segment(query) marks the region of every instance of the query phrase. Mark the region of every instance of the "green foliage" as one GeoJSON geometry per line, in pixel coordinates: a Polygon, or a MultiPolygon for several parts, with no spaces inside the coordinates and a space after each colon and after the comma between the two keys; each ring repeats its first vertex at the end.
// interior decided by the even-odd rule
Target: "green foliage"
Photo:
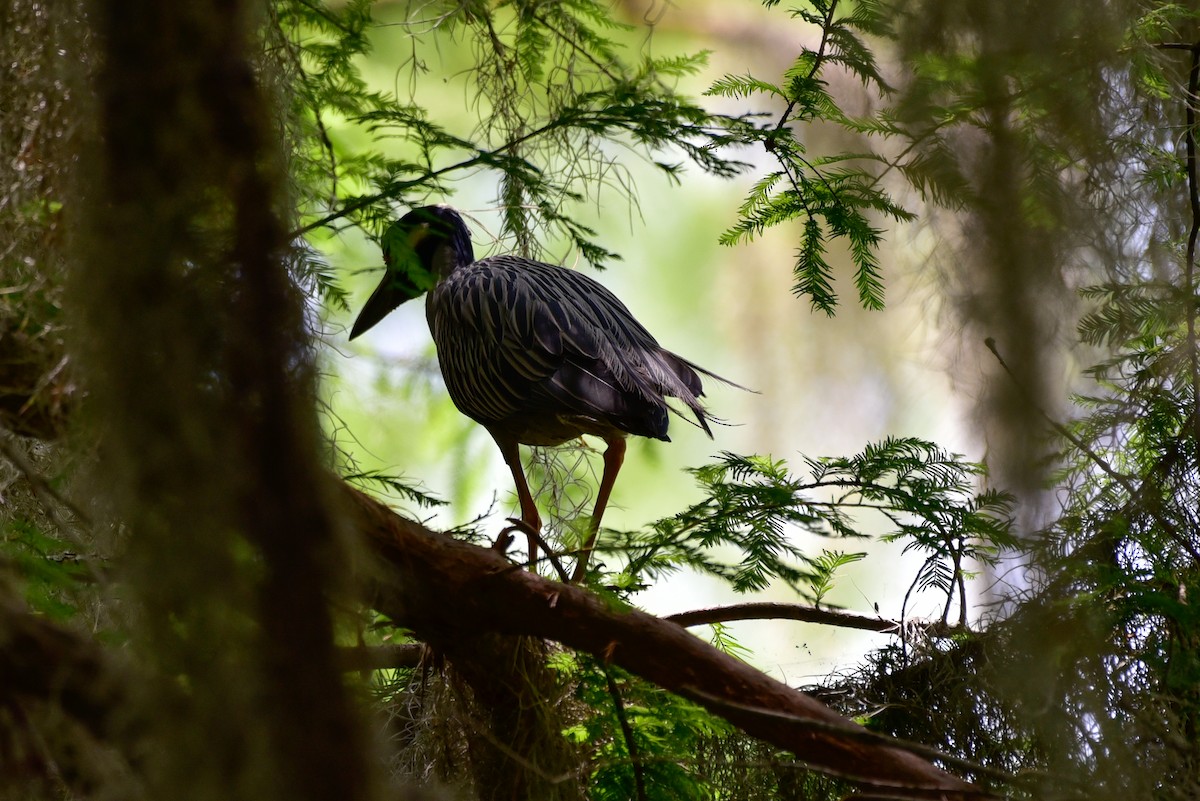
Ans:
{"type": "Polygon", "coordinates": [[[752,654],[748,649],[736,640],[727,626],[721,623],[714,623],[710,625],[711,633],[710,643],[719,650],[744,661],[752,654]]]}
{"type": "Polygon", "coordinates": [[[838,302],[827,252],[830,240],[844,240],[855,267],[855,284],[860,304],[869,309],[883,308],[884,292],[876,250],[883,232],[873,222],[878,216],[906,222],[914,217],[878,187],[878,176],[866,168],[877,159],[869,154],[844,153],[819,157],[809,157],[802,126],[819,122],[836,124],[852,133],[893,134],[883,113],[868,121],[848,119],[831,93],[825,76],[831,69],[844,70],[861,81],[864,86],[886,96],[890,89],[879,73],[874,54],[863,37],[885,33],[888,11],[881,2],[840,2],[836,0],[812,0],[790,14],[818,28],[820,40],[816,50],[805,46],[777,84],[756,77],[727,75],[713,83],[708,94],[739,98],[765,93],[787,103],[784,111],[774,123],[739,126],[730,133],[731,142],[762,145],[781,167],[760,178],[739,209],[739,219],[719,240],[729,246],[754,238],[768,228],[798,219],[803,227],[795,268],[795,294],[809,298],[814,308],[832,315],[838,302]]]}
{"type": "Polygon", "coordinates": [[[834,588],[836,572],[845,566],[862,560],[868,555],[864,552],[848,553],[837,551],[823,550],[819,556],[810,560],[809,565],[811,569],[809,580],[809,589],[814,605],[820,605],[825,596],[834,588]]]}
{"type": "Polygon", "coordinates": [[[827,551],[815,558],[806,555],[794,544],[797,531],[832,537],[867,538],[880,522],[888,527],[883,538],[905,541],[905,547],[927,554],[919,584],[948,594],[962,590],[966,559],[993,565],[1001,552],[1016,546],[1010,531],[1011,496],[992,490],[976,490],[984,468],[916,438],[889,438],[852,457],[806,460],[807,476],[794,475],[781,460],[725,454],[720,461],[692,471],[706,496],[704,500],[655,524],[646,532],[628,532],[608,541],[608,546],[628,555],[625,571],[645,582],[684,567],[723,579],[738,593],[762,589],[775,580],[783,581],[804,596],[817,601],[827,593],[837,570],[862,556],[827,551]]]}
{"type": "Polygon", "coordinates": [[[569,668],[577,699],[587,711],[582,720],[568,730],[565,735],[588,750],[588,761],[591,765],[590,790],[592,798],[615,801],[638,798],[636,771],[640,771],[646,801],[690,801],[711,798],[712,788],[699,778],[695,756],[698,745],[702,740],[731,734],[731,727],[694,704],[657,688],[612,666],[603,665],[590,656],[580,655],[569,668]]]}
{"type": "MultiPolygon", "coordinates": [[[[617,36],[625,27],[614,23],[606,6],[589,0],[554,3],[473,3],[446,10],[432,25],[408,24],[414,52],[409,63],[411,98],[368,90],[361,72],[361,58],[373,48],[371,3],[361,0],[336,8],[295,0],[281,0],[274,16],[281,63],[292,79],[300,217],[299,234],[353,224],[377,236],[401,207],[453,192],[453,179],[481,169],[494,173],[504,214],[504,232],[515,237],[519,251],[536,253],[541,246],[540,230],[566,237],[585,260],[599,267],[617,256],[594,241],[594,232],[574,219],[564,206],[593,198],[609,174],[621,175],[624,169],[609,147],[614,141],[648,157],[672,150],[713,175],[732,176],[745,167],[717,151],[727,128],[743,122],[710,113],[674,92],[669,83],[702,67],[705,55],[632,58],[617,36]],[[417,99],[427,66],[421,54],[457,37],[473,42],[474,62],[466,73],[472,106],[486,110],[473,131],[457,133],[417,99]],[[331,136],[330,120],[364,134],[366,146],[352,146],[349,135],[331,136]]],[[[321,290],[339,296],[327,273],[310,270],[321,290]]],[[[681,164],[654,160],[668,176],[678,180],[681,164]]]]}
{"type": "MultiPolygon", "coordinates": [[[[756,115],[718,116],[676,93],[669,83],[704,66],[705,54],[631,58],[618,38],[624,31],[597,2],[471,4],[447,11],[433,26],[410,28],[418,46],[461,35],[474,42],[474,63],[468,72],[477,105],[488,109],[474,132],[454,133],[416,100],[415,88],[427,66],[415,49],[411,63],[414,100],[366,90],[358,60],[371,49],[370,4],[361,0],[338,9],[287,0],[275,12],[283,63],[293,76],[302,218],[299,233],[351,223],[377,234],[400,206],[453,191],[452,179],[482,168],[496,174],[505,232],[515,238],[519,251],[536,253],[541,246],[540,229],[566,237],[585,260],[599,267],[617,256],[594,241],[594,232],[574,220],[566,206],[587,200],[614,175],[623,188],[630,184],[608,143],[620,143],[651,159],[670,179],[679,180],[682,167],[672,153],[715,175],[729,177],[747,166],[725,155],[730,147],[763,146],[781,167],[762,178],[739,209],[739,219],[720,239],[730,245],[752,238],[767,228],[798,219],[804,226],[797,253],[795,293],[809,297],[814,307],[832,314],[838,300],[827,253],[831,241],[844,241],[855,265],[855,285],[861,303],[872,309],[883,306],[883,287],[876,249],[883,233],[873,219],[910,220],[913,216],[886,195],[866,166],[877,160],[869,154],[808,155],[801,127],[821,120],[859,133],[892,134],[881,113],[874,121],[850,120],[841,110],[824,77],[829,70],[845,70],[879,93],[888,91],[864,37],[885,32],[887,15],[881,3],[819,0],[789,13],[821,31],[818,49],[805,48],[777,83],[747,76],[726,76],[714,82],[708,94],[743,98],[764,93],[787,103],[778,120],[764,123],[756,115]],[[369,137],[366,149],[351,148],[342,137],[330,137],[327,118],[352,123],[369,137]],[[404,143],[402,156],[385,155],[378,145],[390,140],[404,143]]],[[[310,271],[321,290],[337,294],[327,273],[310,271]]]]}
{"type": "Polygon", "coordinates": [[[380,470],[373,470],[364,472],[350,473],[342,477],[348,482],[362,484],[373,484],[423,508],[431,508],[445,505],[447,502],[432,495],[419,488],[419,486],[400,477],[380,470]]]}
{"type": "MultiPolygon", "coordinates": [[[[1157,101],[1171,102],[1177,89],[1170,74],[1172,59],[1164,58],[1158,48],[1161,44],[1186,42],[1200,17],[1200,12],[1184,4],[1164,2],[1145,6],[1129,27],[1126,40],[1130,61],[1130,76],[1139,93],[1157,101]]],[[[1152,142],[1138,142],[1138,146],[1153,146],[1152,142]]],[[[1131,140],[1125,144],[1135,144],[1131,140]]]]}
{"type": "MultiPolygon", "coordinates": [[[[1184,312],[1184,301],[1178,289],[1169,283],[1149,281],[1130,284],[1114,283],[1086,287],[1080,292],[1083,298],[1096,302],[1096,307],[1082,317],[1078,327],[1081,340],[1090,345],[1110,347],[1123,351],[1133,347],[1144,358],[1161,343],[1184,330],[1181,319],[1184,312]]],[[[1101,371],[1107,371],[1116,365],[1105,365],[1101,371]]]]}
{"type": "Polygon", "coordinates": [[[6,523],[0,543],[0,560],[22,580],[24,598],[31,608],[53,619],[63,620],[72,617],[77,611],[77,602],[72,596],[81,584],[89,579],[90,572],[73,544],[38,527],[28,520],[14,518],[6,523]]]}

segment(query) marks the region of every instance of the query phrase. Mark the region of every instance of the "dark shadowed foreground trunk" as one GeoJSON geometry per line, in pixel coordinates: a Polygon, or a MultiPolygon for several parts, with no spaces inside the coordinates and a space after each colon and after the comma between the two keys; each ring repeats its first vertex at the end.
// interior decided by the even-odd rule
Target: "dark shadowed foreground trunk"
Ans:
{"type": "MultiPolygon", "coordinates": [[[[160,763],[150,774],[150,798],[365,799],[371,785],[362,734],[335,663],[327,592],[339,578],[341,555],[324,496],[300,299],[283,266],[287,230],[280,218],[282,175],[268,104],[257,86],[250,31],[257,4],[246,2],[163,3],[98,0],[90,7],[101,65],[95,79],[98,139],[84,155],[78,205],[67,210],[77,221],[77,264],[67,286],[91,412],[103,451],[101,481],[127,534],[131,607],[140,655],[187,688],[170,696],[176,714],[144,716],[155,722],[146,736],[160,763]]],[[[145,688],[135,704],[160,708],[168,699],[145,688]]]]}

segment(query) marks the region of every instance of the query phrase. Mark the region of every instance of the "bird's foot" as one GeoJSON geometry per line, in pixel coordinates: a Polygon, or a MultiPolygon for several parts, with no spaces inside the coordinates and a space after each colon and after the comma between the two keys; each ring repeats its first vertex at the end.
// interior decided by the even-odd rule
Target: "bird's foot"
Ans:
{"type": "MultiPolygon", "coordinates": [[[[496,538],[491,547],[493,550],[501,554],[506,554],[509,547],[512,543],[514,538],[512,532],[518,530],[519,526],[513,525],[503,529],[496,538]]],[[[515,524],[517,521],[510,519],[515,524]]]]}
{"type": "MultiPolygon", "coordinates": [[[[492,546],[493,549],[503,554],[511,544],[513,540],[513,532],[518,531],[522,532],[527,536],[531,553],[536,554],[539,547],[549,562],[563,582],[568,581],[568,575],[555,554],[541,536],[540,532],[525,521],[517,518],[506,518],[511,525],[503,529],[492,546]]],[[[530,560],[529,568],[533,570],[537,561],[536,556],[530,560]]]]}

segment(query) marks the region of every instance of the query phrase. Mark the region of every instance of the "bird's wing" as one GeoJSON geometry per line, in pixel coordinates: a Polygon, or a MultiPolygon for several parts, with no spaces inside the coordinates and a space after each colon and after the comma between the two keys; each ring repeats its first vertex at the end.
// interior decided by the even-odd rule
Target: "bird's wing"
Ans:
{"type": "Polygon", "coordinates": [[[427,309],[448,389],[461,411],[482,422],[505,419],[508,415],[540,407],[551,413],[591,416],[636,434],[666,438],[667,407],[663,396],[678,397],[694,411],[703,428],[708,429],[698,398],[702,393],[700,379],[689,363],[661,348],[653,337],[609,290],[577,271],[509,256],[486,258],[455,272],[431,293],[427,309]]]}
{"type": "Polygon", "coordinates": [[[667,427],[666,397],[678,397],[696,413],[701,425],[707,428],[698,398],[703,394],[700,379],[687,362],[662,348],[617,297],[596,281],[579,272],[540,263],[521,274],[538,301],[527,314],[516,315],[525,331],[534,333],[535,341],[556,344],[559,366],[540,389],[554,397],[636,434],[665,438],[667,427]]]}

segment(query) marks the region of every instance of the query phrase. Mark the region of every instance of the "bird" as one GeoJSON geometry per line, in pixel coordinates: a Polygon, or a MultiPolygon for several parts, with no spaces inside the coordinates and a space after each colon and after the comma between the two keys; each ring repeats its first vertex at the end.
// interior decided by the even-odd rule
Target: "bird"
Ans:
{"type": "Polygon", "coordinates": [[[587,434],[604,440],[603,470],[586,538],[569,580],[576,584],[584,574],[631,435],[669,441],[669,397],[679,401],[691,411],[697,425],[712,439],[711,417],[699,399],[704,395],[701,376],[732,383],[663,347],[610,290],[577,270],[513,255],[496,255],[476,260],[469,230],[460,213],[443,204],[413,209],[387,227],[380,240],[385,273],[354,321],[348,339],[356,339],[405,302],[427,293],[426,314],[446,388],[457,409],[489,431],[512,475],[520,507],[521,519],[511,521],[527,534],[529,566],[534,567],[542,523],[521,465],[519,446],[556,446],[587,434]]]}

